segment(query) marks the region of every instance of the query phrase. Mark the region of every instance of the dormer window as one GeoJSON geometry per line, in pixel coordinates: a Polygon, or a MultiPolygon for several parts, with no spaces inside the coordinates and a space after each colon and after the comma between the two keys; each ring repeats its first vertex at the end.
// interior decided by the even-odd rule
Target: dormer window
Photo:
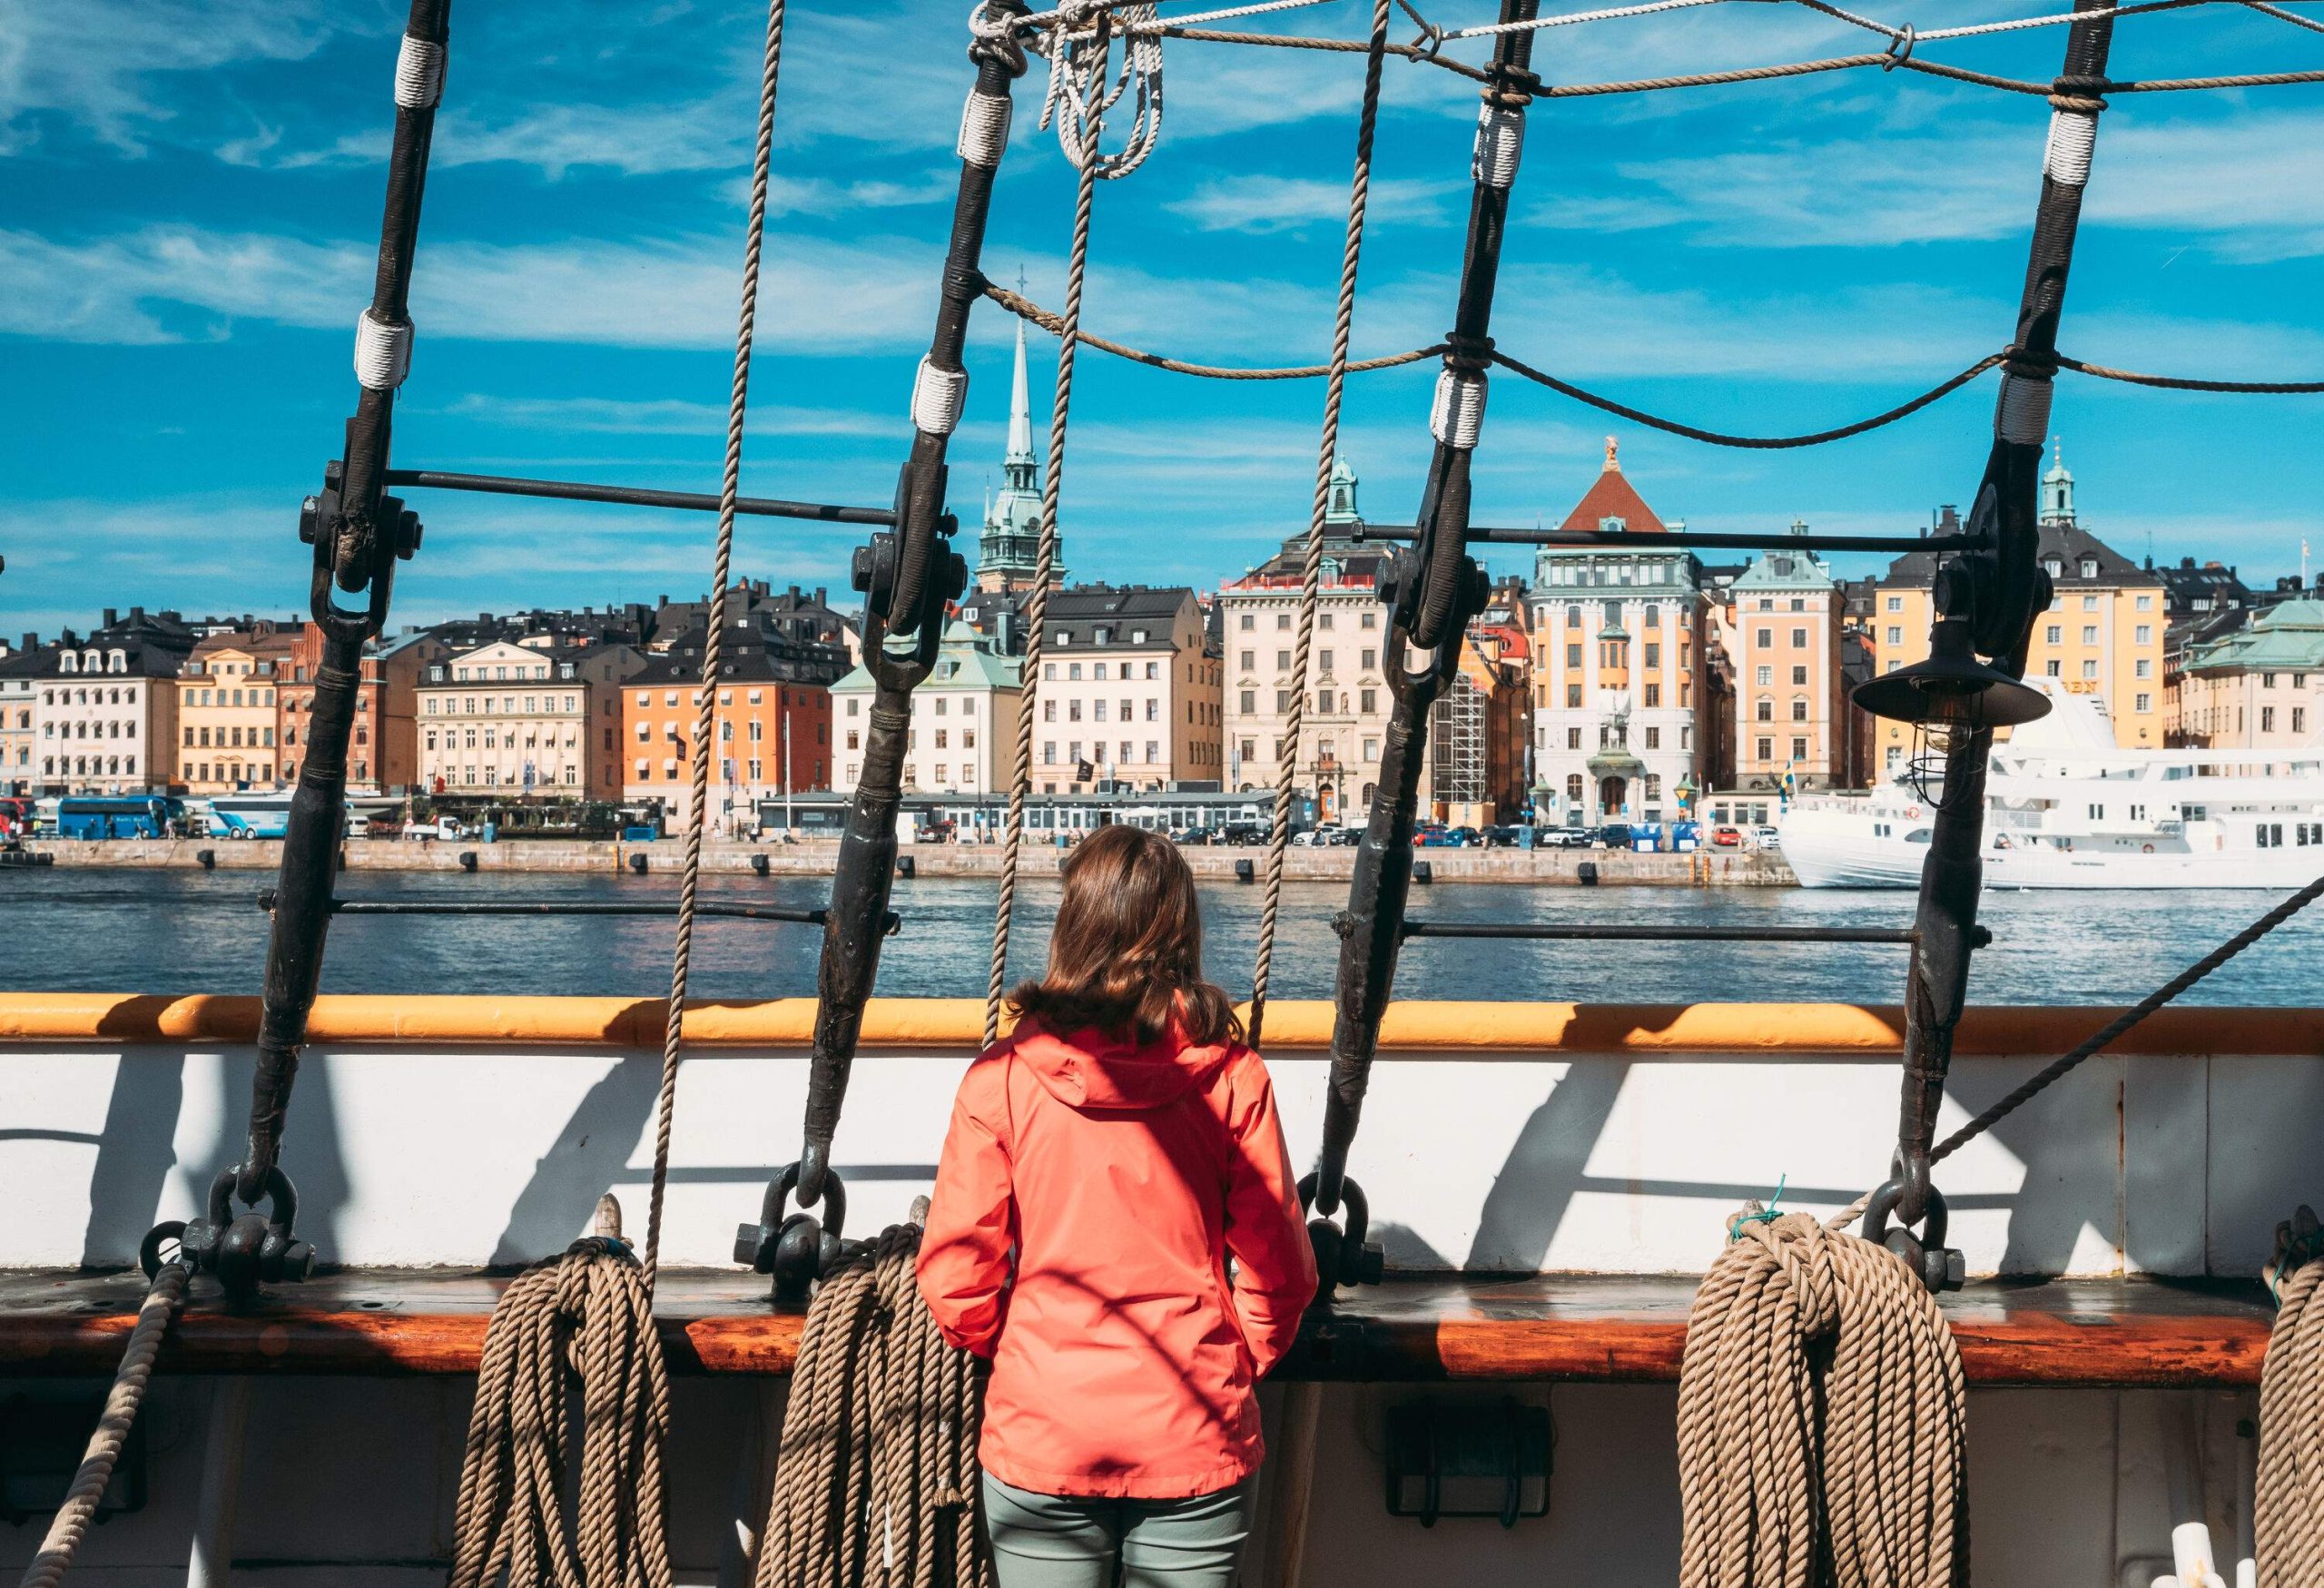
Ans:
{"type": "Polygon", "coordinates": [[[1615,533],[1625,532],[1627,528],[1626,519],[1619,516],[1606,516],[1600,520],[1599,528],[1603,532],[1615,533]]]}
{"type": "Polygon", "coordinates": [[[1147,643],[1148,637],[1148,631],[1142,629],[1136,629],[1131,632],[1131,643],[1140,645],[1147,643]]]}
{"type": "Polygon", "coordinates": [[[2043,558],[2043,569],[2053,577],[2062,574],[2063,568],[2062,560],[2054,557],[2043,558]]]}
{"type": "Polygon", "coordinates": [[[62,652],[59,656],[60,672],[71,673],[78,671],[78,658],[76,653],[62,652]]]}
{"type": "Polygon", "coordinates": [[[2098,560],[2093,557],[2085,557],[2081,560],[2080,567],[2081,577],[2087,578],[2095,578],[2098,574],[2098,560]]]}
{"type": "Polygon", "coordinates": [[[93,649],[84,655],[82,671],[94,674],[102,671],[102,660],[99,653],[93,649]]]}
{"type": "Polygon", "coordinates": [[[126,672],[126,660],[125,652],[118,649],[110,652],[109,662],[110,671],[115,674],[123,674],[126,672]]]}

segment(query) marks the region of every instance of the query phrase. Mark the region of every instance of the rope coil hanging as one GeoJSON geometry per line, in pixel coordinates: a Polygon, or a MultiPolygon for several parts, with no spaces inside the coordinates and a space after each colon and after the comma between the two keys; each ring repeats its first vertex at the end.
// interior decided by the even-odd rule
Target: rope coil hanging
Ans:
{"type": "Polygon", "coordinates": [[[1814,1582],[1850,1588],[1947,1588],[1966,1583],[1969,1560],[1965,1459],[1965,1388],[1956,1346],[1934,1297],[1895,1253],[1798,1213],[1761,1219],[1750,1209],[1732,1225],[1737,1233],[1704,1279],[1690,1317],[1679,1383],[1678,1435],[1682,1516],[1681,1588],[1801,1588],[1814,1582]]]}
{"type": "Polygon", "coordinates": [[[497,1304],[487,1329],[460,1482],[451,1588],[479,1588],[501,1581],[600,1588],[663,1588],[672,1581],[665,1533],[663,1456],[671,1422],[666,1366],[653,1317],[649,1277],[625,1244],[612,1237],[590,1237],[517,1277],[497,1304]],[[582,1440],[574,1515],[563,1514],[570,1469],[568,1380],[580,1384],[582,1440]]]}
{"type": "Polygon", "coordinates": [[[2312,1210],[2304,1207],[2277,1231],[2275,1253],[2265,1276],[2279,1307],[2264,1361],[2260,1403],[2260,1445],[2254,1512],[2258,1588],[2307,1588],[2324,1580],[2324,1438],[2319,1438],[2319,1419],[2324,1419],[2324,1235],[2312,1210]]]}
{"type": "Polygon", "coordinates": [[[980,1427],[980,1368],[974,1357],[945,1345],[918,1289],[914,1267],[922,1231],[915,1223],[886,1228],[867,1253],[822,1282],[808,1311],[789,1394],[755,1577],[756,1588],[858,1588],[869,1582],[911,1588],[991,1588],[990,1564],[980,1541],[976,1449],[980,1427]]]}

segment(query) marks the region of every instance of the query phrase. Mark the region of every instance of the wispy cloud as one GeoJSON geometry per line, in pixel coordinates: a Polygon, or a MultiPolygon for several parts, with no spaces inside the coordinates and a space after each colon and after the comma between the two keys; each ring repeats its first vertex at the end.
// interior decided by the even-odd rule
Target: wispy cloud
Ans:
{"type": "MultiPolygon", "coordinates": [[[[1349,191],[1345,181],[1252,174],[1229,176],[1206,182],[1165,207],[1206,230],[1264,233],[1296,231],[1314,225],[1343,226],[1347,213],[1349,191]]],[[[1418,224],[1445,224],[1451,218],[1446,198],[1467,184],[1405,179],[1374,182],[1369,192],[1366,218],[1376,221],[1392,220],[1418,224]]]]}
{"type": "MultiPolygon", "coordinates": [[[[724,435],[727,422],[727,410],[714,404],[673,399],[629,399],[594,398],[514,398],[468,394],[448,407],[450,416],[531,430],[601,434],[678,435],[724,435]]],[[[901,415],[877,415],[855,410],[754,403],[749,409],[750,430],[758,434],[828,437],[893,437],[902,432],[907,423],[901,415]]]]}

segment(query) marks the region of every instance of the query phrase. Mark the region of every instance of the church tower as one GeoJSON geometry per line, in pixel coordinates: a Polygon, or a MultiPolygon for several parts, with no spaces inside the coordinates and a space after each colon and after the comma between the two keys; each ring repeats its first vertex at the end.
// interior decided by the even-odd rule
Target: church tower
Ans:
{"type": "Polygon", "coordinates": [[[2073,526],[2077,522],[2073,498],[2074,478],[2063,464],[2062,443],[2053,438],[2053,465],[2043,476],[2040,491],[2039,522],[2044,526],[2073,526]]]}
{"type": "MultiPolygon", "coordinates": [[[[1018,328],[1003,487],[986,501],[975,579],[979,591],[1009,594],[1029,587],[1036,570],[1040,527],[1041,488],[1038,481],[1040,465],[1033,448],[1029,400],[1025,328],[1020,319],[1018,328]]],[[[1061,566],[1053,569],[1053,582],[1063,583],[1066,570],[1061,566]]]]}

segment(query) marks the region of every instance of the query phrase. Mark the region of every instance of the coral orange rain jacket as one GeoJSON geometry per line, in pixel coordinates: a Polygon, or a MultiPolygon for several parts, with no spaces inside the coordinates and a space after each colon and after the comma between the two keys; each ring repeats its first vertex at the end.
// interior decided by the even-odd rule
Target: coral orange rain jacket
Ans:
{"type": "Polygon", "coordinates": [[[1254,1386],[1291,1346],[1315,1277],[1268,1075],[1257,1053],[1243,1046],[1128,1045],[1087,1031],[1060,1039],[1029,1024],[978,1058],[960,1084],[940,1162],[918,1267],[921,1288],[947,1340],[992,1360],[980,1457],[990,1475],[1019,1488],[1055,1494],[1167,1499],[1215,1493],[1253,1474],[1265,1455],[1254,1386]]]}

